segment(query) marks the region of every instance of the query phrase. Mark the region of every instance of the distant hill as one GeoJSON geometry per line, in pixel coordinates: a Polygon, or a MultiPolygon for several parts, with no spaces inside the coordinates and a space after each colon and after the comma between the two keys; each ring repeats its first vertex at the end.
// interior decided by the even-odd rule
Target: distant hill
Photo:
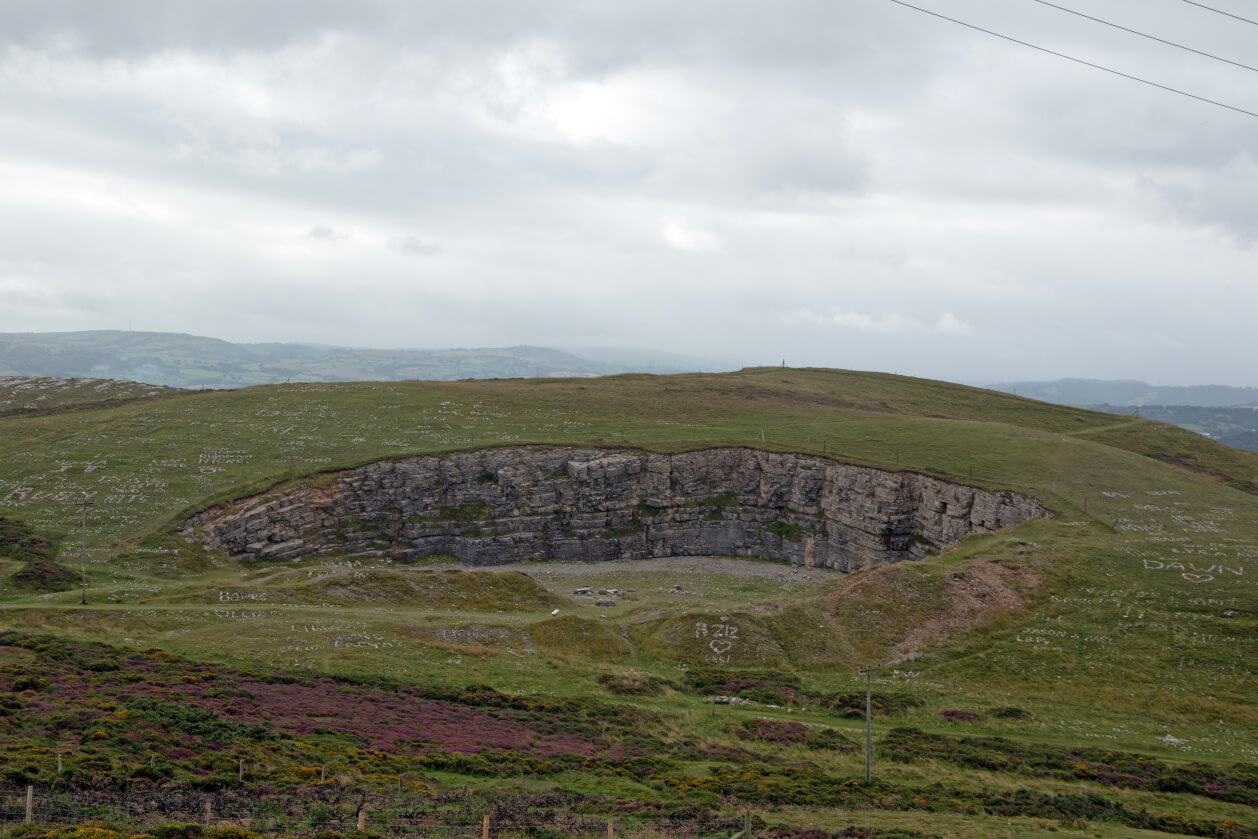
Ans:
{"type": "Polygon", "coordinates": [[[1215,385],[1201,386],[1157,386],[1138,381],[1113,381],[1082,379],[1061,379],[1054,382],[1030,381],[995,384],[991,389],[1039,400],[1128,416],[1137,415],[1185,428],[1236,448],[1258,451],[1258,388],[1241,388],[1215,385]]]}
{"type": "Polygon", "coordinates": [[[1068,378],[1054,381],[1026,381],[1001,383],[989,385],[990,389],[1055,403],[1082,406],[1105,405],[1116,406],[1169,405],[1186,405],[1208,407],[1258,406],[1258,388],[1250,387],[1241,388],[1217,385],[1183,386],[1158,386],[1139,381],[1120,380],[1116,381],[1068,378]]]}
{"type": "Polygon", "coordinates": [[[639,371],[670,373],[692,370],[687,360],[651,353],[649,365],[636,364],[635,350],[609,354],[602,360],[592,360],[559,350],[529,346],[483,349],[385,350],[288,343],[237,344],[213,338],[176,333],[101,330],[53,333],[0,333],[0,376],[120,379],[172,387],[232,388],[289,381],[316,382],[351,381],[443,380],[536,377],[587,377],[639,371]]]}
{"type": "Polygon", "coordinates": [[[1258,452],[1258,407],[1245,406],[1228,408],[1187,405],[1147,405],[1135,407],[1117,407],[1108,405],[1078,406],[1125,416],[1134,415],[1167,423],[1198,433],[1229,446],[1258,452]]]}

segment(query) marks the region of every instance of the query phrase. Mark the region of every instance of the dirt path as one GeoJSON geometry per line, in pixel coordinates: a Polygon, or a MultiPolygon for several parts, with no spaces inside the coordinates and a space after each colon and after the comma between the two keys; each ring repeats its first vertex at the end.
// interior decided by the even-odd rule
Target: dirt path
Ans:
{"type": "Polygon", "coordinates": [[[1070,432],[1068,436],[1078,437],[1101,432],[1124,428],[1136,424],[1137,420],[1131,419],[1126,421],[1094,427],[1083,429],[1076,431],[1070,432]]]}
{"type": "Polygon", "coordinates": [[[627,627],[622,627],[620,630],[621,637],[625,642],[630,652],[631,662],[635,667],[638,665],[638,652],[629,635],[627,627]]]}

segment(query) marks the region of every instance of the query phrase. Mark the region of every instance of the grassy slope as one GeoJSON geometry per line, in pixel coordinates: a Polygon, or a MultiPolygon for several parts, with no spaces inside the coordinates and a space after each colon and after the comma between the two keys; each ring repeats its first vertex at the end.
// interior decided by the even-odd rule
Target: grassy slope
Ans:
{"type": "Polygon", "coordinates": [[[46,377],[0,376],[0,416],[26,412],[43,413],[90,405],[96,406],[177,394],[177,390],[161,386],[111,379],[79,379],[46,377]]]}
{"type": "MultiPolygon", "coordinates": [[[[701,663],[702,650],[681,641],[697,622],[736,621],[753,642],[739,651],[746,666],[797,668],[811,689],[823,692],[853,688],[852,664],[924,651],[879,672],[880,688],[916,695],[924,704],[876,727],[908,723],[928,729],[1000,734],[1058,745],[1100,744],[1181,759],[1254,762],[1258,753],[1251,667],[1258,642],[1254,581],[1258,514],[1258,458],[1160,424],[1028,401],[997,393],[889,375],[767,368],[733,374],[572,380],[276,386],[181,396],[86,411],[0,420],[0,514],[22,519],[47,533],[69,533],[62,554],[77,555],[77,498],[95,492],[88,525],[94,607],[75,610],[76,593],[10,597],[4,620],[9,626],[172,649],[194,657],[335,671],[390,672],[404,679],[583,695],[599,691],[597,676],[629,667],[666,676],[701,663]],[[550,595],[472,584],[471,600],[434,610],[432,601],[389,597],[440,571],[309,560],[275,569],[242,569],[160,533],[184,511],[323,470],[394,456],[519,443],[591,443],[671,450],[718,444],[762,445],[1036,493],[1060,518],[974,539],[935,561],[886,567],[810,587],[772,578],[729,579],[617,568],[580,578],[532,574],[550,595]],[[574,582],[637,590],[603,624],[545,622],[551,603],[596,622],[601,611],[565,594],[574,582]],[[987,592],[974,579],[994,561],[1018,574],[1012,591],[987,592]],[[1022,706],[1032,719],[993,717],[997,706],[1022,706]],[[974,723],[945,723],[943,710],[976,712],[974,723]],[[598,644],[592,661],[572,654],[588,642],[598,644]],[[341,627],[342,643],[328,643],[327,626],[341,627]],[[681,599],[668,593],[676,583],[695,594],[681,599]]],[[[939,775],[962,783],[1015,788],[1027,779],[976,776],[927,761],[884,770],[905,782],[939,775]]],[[[673,695],[660,708],[694,721],[708,713],[699,700],[673,695]]],[[[855,773],[857,758],[829,757],[823,765],[855,773]]],[[[811,709],[801,718],[833,725],[833,717],[811,709]]],[[[758,707],[733,714],[784,715],[758,707]]],[[[1192,805],[1204,813],[1221,812],[1215,804],[1192,805]]]]}

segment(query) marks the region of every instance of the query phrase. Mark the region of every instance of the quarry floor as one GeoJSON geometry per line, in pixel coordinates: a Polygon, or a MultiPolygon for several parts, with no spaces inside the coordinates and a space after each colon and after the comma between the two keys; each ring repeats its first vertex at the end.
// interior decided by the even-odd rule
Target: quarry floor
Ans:
{"type": "MultiPolygon", "coordinates": [[[[799,582],[820,582],[844,576],[843,572],[827,568],[808,567],[770,561],[724,557],[680,556],[639,559],[582,562],[558,561],[514,563],[489,566],[477,566],[475,570],[503,572],[514,571],[524,573],[538,580],[551,575],[574,576],[597,576],[613,572],[705,574],[799,582]]],[[[424,566],[435,569],[455,569],[468,570],[469,566],[452,562],[424,566]]]]}

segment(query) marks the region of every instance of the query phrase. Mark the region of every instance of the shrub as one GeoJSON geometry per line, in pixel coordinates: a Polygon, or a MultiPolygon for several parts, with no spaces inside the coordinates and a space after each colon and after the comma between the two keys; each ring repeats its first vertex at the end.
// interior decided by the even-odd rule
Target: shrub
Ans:
{"type": "Polygon", "coordinates": [[[919,758],[935,759],[962,766],[1071,780],[1082,778],[1094,779],[1114,786],[1174,793],[1188,793],[1248,806],[1258,806],[1258,768],[1244,764],[1224,767],[1196,763],[1170,768],[1147,756],[1091,748],[1070,750],[1033,743],[1024,743],[998,737],[952,737],[930,734],[911,728],[896,728],[882,742],[882,753],[892,760],[909,763],[919,758]]]}
{"type": "Polygon", "coordinates": [[[770,524],[765,528],[768,532],[773,533],[779,536],[784,540],[794,542],[799,542],[802,538],[802,527],[797,524],[778,521],[770,524]]]}
{"type": "Polygon", "coordinates": [[[127,709],[170,730],[201,737],[211,742],[228,743],[238,739],[269,740],[274,739],[274,733],[260,725],[239,722],[224,718],[210,708],[198,706],[189,706],[154,700],[137,700],[127,704],[127,709]]]}
{"type": "Polygon", "coordinates": [[[619,674],[601,674],[597,679],[607,691],[616,695],[639,696],[655,696],[660,694],[666,686],[674,686],[669,682],[661,678],[647,674],[636,674],[623,673],[619,674]]]}
{"type": "Polygon", "coordinates": [[[59,538],[36,535],[30,527],[21,521],[0,516],[0,556],[21,561],[49,560],[57,555],[59,538]]]}
{"type": "Polygon", "coordinates": [[[1004,706],[991,709],[990,713],[994,718],[1003,719],[1030,720],[1034,718],[1031,713],[1021,708],[1009,706],[1004,706]]]}
{"type": "Polygon", "coordinates": [[[683,677],[683,684],[689,691],[704,695],[717,694],[731,696],[737,696],[755,701],[773,704],[785,704],[800,697],[801,691],[799,683],[795,680],[777,673],[758,671],[690,670],[683,677]]]}
{"type": "Polygon", "coordinates": [[[203,832],[202,826],[198,824],[190,824],[173,823],[156,826],[148,831],[155,839],[200,839],[203,832]]]}
{"type": "MultiPolygon", "coordinates": [[[[865,715],[866,697],[865,692],[849,691],[809,700],[819,705],[832,709],[839,717],[863,719],[865,715]]],[[[909,694],[892,694],[876,692],[870,695],[869,699],[874,715],[884,714],[901,713],[924,704],[921,700],[909,694]]]]}
{"type": "Polygon", "coordinates": [[[54,562],[42,560],[34,560],[10,576],[9,582],[15,590],[33,592],[55,592],[73,589],[79,580],[79,575],[72,569],[54,562]]]}
{"type": "Polygon", "coordinates": [[[30,690],[35,691],[40,689],[47,684],[46,680],[32,676],[20,676],[11,683],[11,690],[14,692],[20,692],[30,690]]]}
{"type": "Polygon", "coordinates": [[[638,534],[643,531],[644,527],[640,520],[635,515],[625,524],[620,526],[610,527],[604,530],[601,535],[604,538],[619,538],[638,534]]]}
{"type": "Polygon", "coordinates": [[[827,728],[811,727],[799,722],[785,722],[763,719],[744,720],[740,725],[735,727],[734,733],[742,740],[757,740],[785,745],[797,744],[816,749],[854,750],[858,747],[835,730],[827,728]]]}
{"type": "Polygon", "coordinates": [[[443,521],[449,521],[466,522],[484,520],[489,518],[493,508],[491,504],[481,503],[469,503],[454,507],[440,507],[437,518],[443,521]]]}
{"type": "Polygon", "coordinates": [[[218,828],[212,828],[206,831],[202,835],[202,839],[263,839],[259,835],[239,827],[222,827],[218,828]]]}

